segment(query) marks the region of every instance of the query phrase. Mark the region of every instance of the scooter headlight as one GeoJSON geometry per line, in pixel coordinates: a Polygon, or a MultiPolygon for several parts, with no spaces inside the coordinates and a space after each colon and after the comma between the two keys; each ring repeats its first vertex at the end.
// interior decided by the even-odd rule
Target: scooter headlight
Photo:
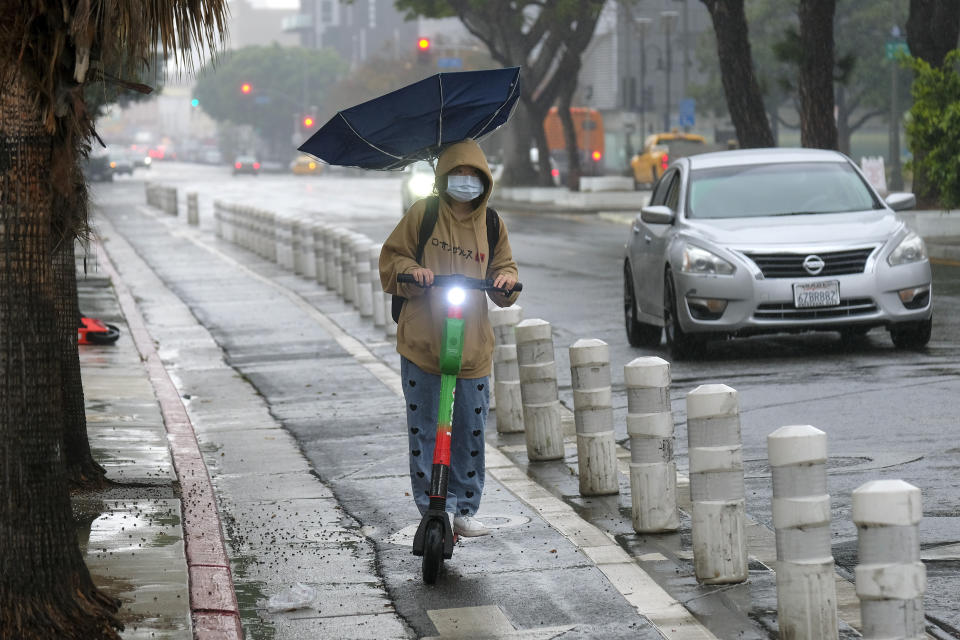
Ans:
{"type": "Polygon", "coordinates": [[[418,198],[423,198],[429,196],[433,192],[434,186],[434,176],[423,174],[419,174],[411,177],[409,184],[409,189],[412,195],[418,198]]]}
{"type": "Polygon", "coordinates": [[[925,244],[922,238],[914,232],[911,231],[905,236],[894,250],[890,254],[887,259],[888,263],[892,266],[922,261],[927,259],[927,254],[925,244]]]}
{"type": "Polygon", "coordinates": [[[460,287],[453,287],[447,291],[447,299],[450,304],[456,306],[460,306],[464,302],[466,295],[465,290],[460,287]]]}

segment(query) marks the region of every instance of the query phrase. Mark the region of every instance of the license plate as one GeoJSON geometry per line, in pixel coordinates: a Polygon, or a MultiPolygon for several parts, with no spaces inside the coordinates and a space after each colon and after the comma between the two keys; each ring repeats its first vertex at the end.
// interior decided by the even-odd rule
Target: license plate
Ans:
{"type": "Polygon", "coordinates": [[[840,305],[839,285],[839,281],[834,280],[805,283],[797,283],[793,284],[794,301],[796,308],[827,307],[840,305]]]}

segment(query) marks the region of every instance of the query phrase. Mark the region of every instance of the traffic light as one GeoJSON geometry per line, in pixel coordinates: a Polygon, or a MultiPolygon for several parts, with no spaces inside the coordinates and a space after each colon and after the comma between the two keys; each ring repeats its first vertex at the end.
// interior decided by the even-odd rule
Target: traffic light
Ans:
{"type": "Polygon", "coordinates": [[[431,43],[430,38],[422,37],[417,40],[417,55],[418,63],[423,64],[429,64],[432,58],[431,47],[431,43]]]}
{"type": "Polygon", "coordinates": [[[197,98],[193,98],[191,101],[191,106],[195,108],[199,106],[199,101],[197,98]]]}
{"type": "Polygon", "coordinates": [[[301,121],[302,128],[306,131],[313,129],[315,122],[315,118],[311,115],[304,115],[301,121]]]}
{"type": "Polygon", "coordinates": [[[252,85],[246,82],[241,85],[240,89],[243,94],[250,94],[252,91],[252,85]]]}

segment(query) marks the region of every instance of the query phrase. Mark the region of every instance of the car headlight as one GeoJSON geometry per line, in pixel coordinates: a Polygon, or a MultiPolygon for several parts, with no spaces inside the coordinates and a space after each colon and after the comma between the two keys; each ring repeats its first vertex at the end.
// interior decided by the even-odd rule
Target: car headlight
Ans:
{"type": "Polygon", "coordinates": [[[890,254],[887,259],[889,265],[894,266],[922,261],[927,259],[927,253],[924,241],[919,235],[911,231],[903,238],[897,246],[890,254]]]}
{"type": "Polygon", "coordinates": [[[412,195],[419,198],[427,197],[432,194],[434,187],[434,177],[432,176],[421,174],[411,176],[409,183],[409,188],[412,195]]]}
{"type": "Polygon", "coordinates": [[[695,274],[729,275],[734,273],[735,269],[734,265],[717,255],[703,248],[685,243],[682,254],[681,272],[695,274]]]}

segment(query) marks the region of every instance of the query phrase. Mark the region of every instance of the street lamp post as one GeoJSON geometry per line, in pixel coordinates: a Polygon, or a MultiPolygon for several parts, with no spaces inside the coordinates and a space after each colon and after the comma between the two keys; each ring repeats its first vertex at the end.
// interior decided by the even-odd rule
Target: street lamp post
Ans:
{"type": "Polygon", "coordinates": [[[646,124],[645,119],[647,107],[646,102],[646,44],[645,39],[650,26],[652,22],[651,18],[641,17],[635,20],[635,24],[640,40],[640,141],[642,145],[646,135],[646,124]]]}
{"type": "Polygon", "coordinates": [[[666,61],[665,72],[665,99],[664,122],[664,131],[670,131],[671,95],[671,80],[672,68],[671,45],[671,37],[674,25],[679,14],[675,11],[663,11],[660,13],[665,39],[665,57],[666,61]]]}

